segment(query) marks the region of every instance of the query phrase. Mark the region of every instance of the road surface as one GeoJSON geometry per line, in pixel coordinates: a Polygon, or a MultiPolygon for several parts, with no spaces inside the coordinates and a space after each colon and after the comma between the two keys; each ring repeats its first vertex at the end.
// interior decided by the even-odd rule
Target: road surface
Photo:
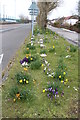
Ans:
{"type": "Polygon", "coordinates": [[[24,42],[25,38],[29,35],[29,33],[31,30],[31,24],[12,24],[8,25],[3,25],[1,30],[1,25],[0,28],[0,64],[2,61],[2,70],[4,70],[7,66],[10,60],[15,54],[15,53],[23,42],[24,42]]]}
{"type": "Polygon", "coordinates": [[[68,30],[63,28],[59,28],[53,27],[49,25],[47,27],[61,36],[68,40],[70,43],[78,45],[78,43],[80,47],[80,43],[79,38],[80,34],[77,33],[73,31],[68,30]]]}

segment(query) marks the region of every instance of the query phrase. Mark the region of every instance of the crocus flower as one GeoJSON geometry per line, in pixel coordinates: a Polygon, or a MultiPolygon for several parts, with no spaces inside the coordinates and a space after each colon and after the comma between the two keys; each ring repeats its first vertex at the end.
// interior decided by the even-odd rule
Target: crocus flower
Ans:
{"type": "Polygon", "coordinates": [[[62,92],[61,95],[62,97],[64,94],[64,92],[62,92]]]}
{"type": "Polygon", "coordinates": [[[49,94],[46,95],[49,97],[49,94]]]}
{"type": "Polygon", "coordinates": [[[52,90],[54,96],[55,93],[55,90],[52,90]]]}
{"type": "Polygon", "coordinates": [[[55,100],[56,98],[56,93],[55,95],[55,100]]]}
{"type": "Polygon", "coordinates": [[[61,75],[58,77],[61,78],[61,75]]]}
{"type": "Polygon", "coordinates": [[[51,93],[52,89],[52,88],[48,88],[48,89],[51,93]]]}
{"type": "Polygon", "coordinates": [[[58,93],[59,92],[56,92],[56,96],[58,93]]]}
{"type": "Polygon", "coordinates": [[[20,60],[20,63],[23,64],[23,62],[24,61],[20,60]]]}
{"type": "Polygon", "coordinates": [[[43,93],[45,93],[45,89],[44,88],[43,93]]]}
{"type": "Polygon", "coordinates": [[[31,62],[33,59],[34,58],[31,58],[31,62]]]}
{"type": "Polygon", "coordinates": [[[45,64],[42,64],[42,68],[44,65],[45,64]]]}
{"type": "Polygon", "coordinates": [[[68,79],[64,80],[67,82],[68,82],[68,79]]]}
{"type": "Polygon", "coordinates": [[[61,83],[63,83],[63,80],[61,80],[61,83]]]}
{"type": "Polygon", "coordinates": [[[31,56],[31,54],[28,55],[31,56]]]}
{"type": "Polygon", "coordinates": [[[27,79],[26,81],[27,85],[29,83],[27,79]]]}
{"type": "Polygon", "coordinates": [[[29,48],[26,49],[29,50],[29,48]]]}
{"type": "Polygon", "coordinates": [[[53,96],[51,96],[51,101],[53,98],[53,96]]]}
{"type": "Polygon", "coordinates": [[[28,62],[28,59],[25,57],[23,60],[23,61],[28,62]]]}
{"type": "Polygon", "coordinates": [[[26,58],[30,55],[26,54],[26,58]]]}
{"type": "Polygon", "coordinates": [[[16,100],[14,97],[13,101],[15,102],[16,100]]]}
{"type": "Polygon", "coordinates": [[[50,77],[53,78],[53,76],[50,77]]]}
{"type": "Polygon", "coordinates": [[[67,73],[63,72],[64,75],[67,73]]]}
{"type": "Polygon", "coordinates": [[[56,87],[56,91],[59,91],[57,89],[56,87]]]}
{"type": "Polygon", "coordinates": [[[21,64],[25,62],[28,62],[28,59],[26,57],[22,60],[20,60],[20,62],[21,64]]]}
{"type": "Polygon", "coordinates": [[[65,86],[67,82],[64,82],[65,86]]]}
{"type": "Polygon", "coordinates": [[[29,69],[25,68],[24,67],[24,71],[27,71],[29,69]]]}
{"type": "Polygon", "coordinates": [[[53,46],[53,50],[55,48],[54,44],[53,46]]]}
{"type": "Polygon", "coordinates": [[[17,93],[16,96],[17,98],[20,97],[20,93],[17,93]]]}
{"type": "Polygon", "coordinates": [[[21,83],[22,83],[22,79],[18,81],[20,82],[21,83]]]}

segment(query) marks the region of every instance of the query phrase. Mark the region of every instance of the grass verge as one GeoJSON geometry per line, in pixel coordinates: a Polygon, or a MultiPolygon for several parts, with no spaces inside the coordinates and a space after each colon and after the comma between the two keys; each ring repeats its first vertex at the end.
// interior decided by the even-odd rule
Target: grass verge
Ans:
{"type": "MultiPolygon", "coordinates": [[[[30,63],[28,67],[29,68],[24,69],[20,63],[20,59],[21,61],[26,55],[26,53],[24,52],[27,48],[28,51],[27,45],[30,41],[31,36],[30,36],[25,40],[25,44],[21,46],[21,47],[17,53],[16,56],[15,61],[11,69],[10,68],[8,79],[5,81],[4,82],[2,88],[2,114],[3,118],[7,118],[5,117],[12,118],[18,117],[21,118],[77,118],[78,116],[78,70],[78,50],[77,46],[76,48],[68,43],[65,39],[50,31],[42,32],[40,29],[40,34],[38,33],[36,33],[34,38],[35,38],[34,44],[36,49],[30,49],[29,54],[31,53],[32,56],[35,56],[35,54],[39,56],[39,59],[42,63],[43,59],[40,57],[40,53],[44,52],[44,50],[42,51],[41,52],[42,48],[41,49],[39,43],[40,38],[44,38],[43,42],[45,46],[46,47],[45,52],[47,55],[45,59],[50,63],[50,68],[54,73],[56,70],[59,71],[58,66],[59,59],[62,58],[67,68],[64,72],[66,72],[68,81],[64,86],[63,84],[64,95],[62,98],[59,93],[59,99],[58,97],[56,102],[54,97],[54,99],[50,99],[48,98],[46,92],[43,90],[48,87],[49,83],[55,82],[57,80],[56,79],[61,79],[56,77],[48,77],[48,75],[46,75],[46,71],[44,74],[44,68],[45,68],[43,64],[40,66],[40,62],[39,61],[39,65],[37,61],[37,63],[40,67],[39,69],[31,69],[31,65],[32,63],[33,64],[32,68],[34,68],[34,65],[36,65],[33,60],[31,64],[30,63]],[[19,74],[21,72],[25,74],[27,74],[28,73],[31,77],[28,84],[18,84],[16,79],[15,76],[18,72],[19,74]],[[15,85],[16,87],[16,93],[14,92],[16,94],[16,96],[11,97],[10,94],[10,92],[15,85]],[[31,94],[26,97],[28,99],[18,99],[21,95],[25,98],[25,94],[26,96],[28,92],[27,91],[31,94]],[[70,47],[71,45],[71,50],[70,52],[70,47]],[[70,104],[73,103],[73,106],[70,104]],[[55,38],[54,36],[56,36],[56,40],[55,38]],[[55,49],[55,50],[52,49],[56,48],[55,49]],[[50,49],[51,51],[51,52],[49,51],[50,49]],[[18,87],[19,90],[17,90],[18,87]],[[26,93],[23,92],[26,91],[26,93]]],[[[61,73],[57,75],[59,77],[61,73]]],[[[61,80],[60,80],[60,84],[61,84],[61,80]]],[[[13,92],[13,90],[12,92],[11,95],[13,92]]]]}

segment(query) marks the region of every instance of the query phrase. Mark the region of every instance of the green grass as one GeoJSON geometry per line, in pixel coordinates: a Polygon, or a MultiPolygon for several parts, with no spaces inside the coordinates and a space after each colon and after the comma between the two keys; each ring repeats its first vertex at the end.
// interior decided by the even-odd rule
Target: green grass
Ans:
{"type": "MultiPolygon", "coordinates": [[[[25,40],[25,44],[21,46],[21,47],[16,54],[15,62],[9,72],[9,76],[7,80],[2,84],[4,84],[2,88],[2,115],[4,118],[8,117],[12,118],[16,117],[23,118],[77,118],[78,116],[79,115],[75,112],[78,108],[77,102],[78,100],[78,92],[73,89],[73,87],[77,88],[78,90],[78,48],[76,47],[77,50],[74,52],[67,51],[67,47],[71,45],[63,38],[59,36],[58,35],[59,39],[55,40],[54,39],[54,34],[52,33],[47,32],[46,35],[44,32],[44,38],[48,37],[48,42],[43,43],[46,45],[47,55],[46,59],[50,64],[50,69],[56,71],[60,57],[63,57],[64,63],[67,67],[67,75],[68,81],[67,85],[65,85],[63,86],[64,92],[64,97],[59,96],[61,97],[55,101],[55,99],[52,100],[48,98],[46,93],[43,93],[43,89],[47,88],[47,83],[50,82],[54,82],[55,80],[55,78],[48,78],[47,75],[44,74],[42,65],[39,69],[30,70],[32,69],[30,68],[29,67],[27,72],[31,77],[30,83],[26,85],[21,84],[17,84],[16,78],[15,77],[16,73],[21,72],[21,71],[26,74],[25,70],[24,72],[24,67],[21,66],[20,61],[21,60],[25,57],[25,55],[23,51],[26,49],[26,45],[30,40],[31,35],[25,40]],[[12,97],[9,95],[10,91],[14,86],[17,86],[20,91],[23,90],[29,90],[30,94],[30,97],[26,97],[28,98],[25,100],[18,100],[15,102],[14,102],[12,97]],[[50,53],[48,50],[52,47],[55,46],[55,51],[50,53]],[[71,55],[71,58],[64,58],[68,55],[71,55]],[[70,88],[67,87],[70,86],[70,88]]],[[[36,53],[31,50],[30,48],[30,52],[34,57],[35,55],[36,54],[40,54],[41,49],[37,43],[35,43],[36,51],[36,53]]],[[[41,37],[36,35],[35,38],[35,40],[40,38],[41,37]]]]}

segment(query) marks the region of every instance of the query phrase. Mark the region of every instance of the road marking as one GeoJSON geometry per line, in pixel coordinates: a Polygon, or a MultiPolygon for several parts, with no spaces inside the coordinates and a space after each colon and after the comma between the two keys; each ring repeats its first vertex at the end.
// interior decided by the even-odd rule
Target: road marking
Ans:
{"type": "Polygon", "coordinates": [[[3,55],[2,53],[0,56],[0,65],[2,63],[3,55]]]}

